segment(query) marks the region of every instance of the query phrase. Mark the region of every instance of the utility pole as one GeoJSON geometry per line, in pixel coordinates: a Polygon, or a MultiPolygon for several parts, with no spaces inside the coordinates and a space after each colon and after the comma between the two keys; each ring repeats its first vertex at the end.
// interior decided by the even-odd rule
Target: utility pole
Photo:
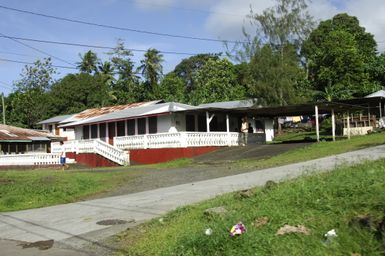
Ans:
{"type": "Polygon", "coordinates": [[[3,112],[2,110],[3,114],[3,124],[6,124],[5,117],[5,108],[4,97],[4,93],[2,93],[2,108],[3,112]]]}

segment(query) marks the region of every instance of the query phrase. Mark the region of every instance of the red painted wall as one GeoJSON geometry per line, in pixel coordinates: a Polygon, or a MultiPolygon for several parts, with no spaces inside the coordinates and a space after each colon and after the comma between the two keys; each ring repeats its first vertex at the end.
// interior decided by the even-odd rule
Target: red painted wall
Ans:
{"type": "Polygon", "coordinates": [[[97,154],[91,153],[82,153],[78,154],[71,152],[66,152],[66,157],[77,160],[76,161],[76,162],[87,166],[90,167],[108,167],[119,166],[119,165],[97,154]]]}
{"type": "Polygon", "coordinates": [[[217,150],[220,147],[195,147],[191,148],[172,148],[150,149],[146,149],[130,150],[130,161],[133,165],[135,163],[138,164],[149,164],[165,162],[176,159],[181,158],[187,158],[217,150]]]}

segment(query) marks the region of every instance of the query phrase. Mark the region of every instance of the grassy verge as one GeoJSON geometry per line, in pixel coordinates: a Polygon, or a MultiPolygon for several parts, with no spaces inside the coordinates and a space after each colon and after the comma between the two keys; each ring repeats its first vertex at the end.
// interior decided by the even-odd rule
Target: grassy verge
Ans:
{"type": "Polygon", "coordinates": [[[0,211],[9,211],[41,207],[63,203],[73,202],[96,193],[112,189],[119,184],[121,173],[90,173],[84,172],[44,170],[36,170],[34,171],[4,171],[0,172],[0,211]]]}
{"type": "Polygon", "coordinates": [[[328,156],[342,153],[361,149],[373,146],[380,145],[385,143],[385,133],[374,133],[369,135],[352,137],[350,140],[345,139],[336,141],[322,141],[318,143],[313,143],[306,147],[293,150],[284,153],[270,158],[256,161],[248,159],[239,161],[234,164],[241,168],[254,168],[259,169],[305,161],[309,160],[328,156]]]}
{"type": "Polygon", "coordinates": [[[242,196],[238,193],[227,194],[202,203],[177,209],[164,217],[162,221],[154,220],[137,228],[118,235],[115,239],[122,245],[122,250],[118,255],[383,255],[385,251],[385,238],[381,239],[385,234],[378,231],[378,224],[385,218],[385,159],[347,168],[341,168],[333,172],[303,177],[264,188],[258,188],[251,190],[248,197],[242,196]],[[309,231],[309,235],[294,233],[282,235],[276,235],[278,229],[286,224],[294,226],[303,224],[309,231]],[[228,230],[239,221],[243,222],[247,229],[246,233],[237,237],[230,237],[228,230]],[[224,206],[228,213],[212,217],[203,214],[206,208],[224,206]],[[325,241],[324,233],[334,228],[338,236],[329,243],[325,241]],[[204,233],[207,228],[211,228],[214,232],[209,236],[204,233]],[[361,223],[357,218],[368,220],[361,223]],[[261,224],[263,217],[266,222],[261,224]]]}

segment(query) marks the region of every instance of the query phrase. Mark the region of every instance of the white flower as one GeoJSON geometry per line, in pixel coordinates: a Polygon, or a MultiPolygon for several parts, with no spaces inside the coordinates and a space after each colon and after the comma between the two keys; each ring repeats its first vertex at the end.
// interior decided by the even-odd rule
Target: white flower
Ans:
{"type": "Polygon", "coordinates": [[[208,236],[212,235],[213,231],[211,228],[207,228],[205,231],[205,234],[208,236]]]}
{"type": "Polygon", "coordinates": [[[331,229],[333,230],[329,230],[324,236],[328,238],[331,237],[337,237],[337,235],[335,229],[331,229]]]}

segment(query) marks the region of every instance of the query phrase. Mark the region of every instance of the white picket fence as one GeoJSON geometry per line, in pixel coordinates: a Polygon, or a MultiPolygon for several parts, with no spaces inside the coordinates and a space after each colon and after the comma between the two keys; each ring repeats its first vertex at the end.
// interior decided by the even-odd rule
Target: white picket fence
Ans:
{"type": "Polygon", "coordinates": [[[60,164],[60,157],[58,154],[50,153],[31,153],[27,154],[17,154],[1,155],[0,158],[0,166],[20,166],[41,165],[56,165],[60,164]]]}
{"type": "Polygon", "coordinates": [[[115,137],[114,140],[114,144],[117,148],[124,149],[135,149],[158,148],[182,148],[191,147],[214,146],[239,146],[240,142],[240,134],[236,132],[209,132],[211,133],[203,132],[176,132],[174,133],[166,133],[150,134],[129,136],[115,137]]]}

